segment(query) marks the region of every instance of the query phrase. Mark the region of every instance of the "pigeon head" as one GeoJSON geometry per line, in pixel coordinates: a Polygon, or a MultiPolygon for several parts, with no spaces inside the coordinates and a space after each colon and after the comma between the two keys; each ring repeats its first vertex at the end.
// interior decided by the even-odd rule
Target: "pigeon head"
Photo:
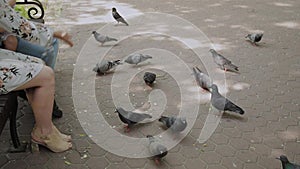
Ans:
{"type": "Polygon", "coordinates": [[[148,135],[145,137],[149,138],[153,138],[153,136],[152,135],[148,135]]]}
{"type": "Polygon", "coordinates": [[[113,7],[112,10],[112,12],[116,12],[117,11],[115,7],[113,7]]]}
{"type": "Polygon", "coordinates": [[[248,38],[252,35],[250,34],[248,34],[244,37],[247,38],[248,38]]]}
{"type": "Polygon", "coordinates": [[[217,85],[213,84],[212,83],[211,88],[212,92],[218,92],[218,88],[217,85]]]}
{"type": "Polygon", "coordinates": [[[209,52],[213,53],[217,53],[216,52],[214,49],[210,49],[209,52]]]}
{"type": "Polygon", "coordinates": [[[155,140],[155,138],[151,135],[147,135],[146,137],[148,138],[150,143],[154,142],[155,140]]]}
{"type": "Polygon", "coordinates": [[[92,34],[98,33],[96,31],[92,31],[92,34]]]}
{"type": "Polygon", "coordinates": [[[118,107],[117,109],[116,107],[115,113],[119,113],[120,111],[124,111],[124,109],[120,107],[118,107]]]}
{"type": "Polygon", "coordinates": [[[288,158],[284,155],[282,155],[278,158],[275,159],[277,159],[284,163],[289,163],[289,162],[288,158]]]}
{"type": "Polygon", "coordinates": [[[183,124],[186,124],[187,123],[186,118],[187,117],[180,117],[181,120],[183,124]]]}

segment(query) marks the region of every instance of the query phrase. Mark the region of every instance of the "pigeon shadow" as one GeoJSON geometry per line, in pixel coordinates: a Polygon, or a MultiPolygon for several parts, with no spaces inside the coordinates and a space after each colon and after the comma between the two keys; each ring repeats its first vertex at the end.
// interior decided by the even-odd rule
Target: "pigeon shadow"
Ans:
{"type": "Polygon", "coordinates": [[[100,77],[110,75],[116,72],[112,71],[109,71],[111,72],[103,73],[97,73],[96,76],[100,77]]]}
{"type": "Polygon", "coordinates": [[[226,70],[226,71],[222,69],[220,70],[222,70],[226,73],[238,74],[242,74],[240,72],[231,70],[226,70]]]}
{"type": "Polygon", "coordinates": [[[104,45],[100,45],[100,47],[106,47],[119,46],[119,44],[117,43],[115,44],[110,44],[104,45]]]}
{"type": "Polygon", "coordinates": [[[145,63],[141,63],[136,65],[137,64],[132,65],[132,67],[137,68],[143,67],[144,66],[151,65],[151,62],[143,62],[145,63]]]}
{"type": "Polygon", "coordinates": [[[113,26],[127,26],[129,25],[121,24],[118,23],[113,26]]]}
{"type": "Polygon", "coordinates": [[[260,48],[267,47],[266,43],[253,43],[249,40],[245,40],[252,45],[252,46],[260,48]]]}
{"type": "Polygon", "coordinates": [[[238,121],[246,122],[247,120],[247,119],[239,115],[230,113],[224,112],[222,116],[222,119],[239,120],[238,121]]]}

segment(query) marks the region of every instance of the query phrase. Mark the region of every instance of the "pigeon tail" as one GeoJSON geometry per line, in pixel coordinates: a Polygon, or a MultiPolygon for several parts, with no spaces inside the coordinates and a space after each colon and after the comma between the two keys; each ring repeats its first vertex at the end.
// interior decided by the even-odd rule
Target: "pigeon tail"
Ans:
{"type": "Polygon", "coordinates": [[[129,25],[124,19],[124,23],[126,26],[130,26],[129,25]]]}
{"type": "Polygon", "coordinates": [[[152,116],[148,114],[143,114],[145,118],[152,118],[152,116]]]}
{"type": "Polygon", "coordinates": [[[145,55],[145,58],[150,59],[154,58],[153,57],[149,55],[145,55]]]}
{"type": "Polygon", "coordinates": [[[119,41],[115,38],[108,38],[108,41],[119,41]]]}
{"type": "Polygon", "coordinates": [[[121,61],[122,60],[117,60],[113,61],[114,66],[115,65],[119,65],[122,64],[121,61]]]}
{"type": "Polygon", "coordinates": [[[243,109],[236,105],[232,105],[231,109],[229,110],[237,113],[238,113],[242,115],[245,113],[243,109]]]}
{"type": "Polygon", "coordinates": [[[198,72],[199,71],[195,68],[197,67],[193,67],[193,73],[196,75],[198,72]]]}
{"type": "Polygon", "coordinates": [[[161,116],[158,121],[163,122],[168,120],[168,117],[164,116],[161,116]]]}
{"type": "Polygon", "coordinates": [[[239,71],[238,66],[235,65],[231,63],[232,64],[226,65],[224,65],[224,69],[227,70],[235,71],[239,71]]]}

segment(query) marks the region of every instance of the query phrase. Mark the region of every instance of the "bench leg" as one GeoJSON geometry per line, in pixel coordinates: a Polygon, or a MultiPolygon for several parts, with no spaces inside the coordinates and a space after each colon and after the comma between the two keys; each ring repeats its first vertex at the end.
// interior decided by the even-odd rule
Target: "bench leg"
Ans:
{"type": "Polygon", "coordinates": [[[17,95],[14,99],[12,106],[13,106],[12,110],[10,114],[10,132],[13,145],[14,146],[10,148],[9,152],[13,152],[11,153],[18,152],[25,152],[27,147],[27,143],[23,143],[23,144],[20,143],[17,131],[17,122],[16,118],[17,114],[18,104],[17,95]]]}

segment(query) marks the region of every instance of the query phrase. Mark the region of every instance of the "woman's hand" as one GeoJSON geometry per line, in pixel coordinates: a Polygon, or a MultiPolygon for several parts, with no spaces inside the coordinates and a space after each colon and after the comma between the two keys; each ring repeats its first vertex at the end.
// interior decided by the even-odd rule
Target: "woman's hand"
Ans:
{"type": "Polygon", "coordinates": [[[64,41],[66,43],[72,47],[74,45],[71,39],[71,37],[67,32],[57,31],[55,32],[54,32],[53,36],[64,41]]]}

